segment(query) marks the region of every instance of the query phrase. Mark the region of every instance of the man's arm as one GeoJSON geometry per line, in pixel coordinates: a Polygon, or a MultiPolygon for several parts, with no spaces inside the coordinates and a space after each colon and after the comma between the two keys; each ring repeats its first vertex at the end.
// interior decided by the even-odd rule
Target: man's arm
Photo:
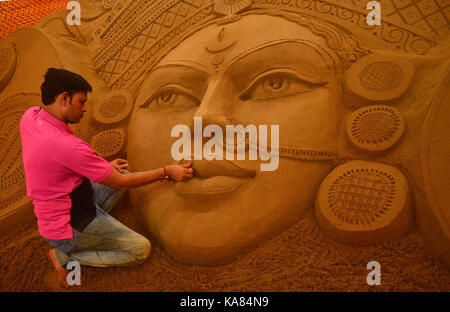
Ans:
{"type": "MultiPolygon", "coordinates": [[[[127,190],[131,188],[139,187],[162,179],[165,177],[164,171],[163,167],[155,170],[147,171],[137,172],[125,174],[120,174],[117,170],[113,170],[113,171],[107,178],[100,182],[101,183],[110,187],[120,190],[127,190]]],[[[178,182],[188,179],[193,177],[193,169],[189,167],[192,165],[192,161],[182,165],[174,165],[166,166],[166,174],[172,179],[178,182]]]]}

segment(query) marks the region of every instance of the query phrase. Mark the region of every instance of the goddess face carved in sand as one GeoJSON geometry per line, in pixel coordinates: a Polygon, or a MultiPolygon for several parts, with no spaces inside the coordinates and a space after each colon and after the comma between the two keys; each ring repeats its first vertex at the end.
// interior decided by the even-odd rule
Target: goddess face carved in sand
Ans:
{"type": "Polygon", "coordinates": [[[310,207],[319,184],[332,167],[331,162],[319,162],[320,152],[333,152],[336,143],[340,96],[339,78],[336,74],[336,61],[326,49],[325,40],[315,35],[307,28],[277,17],[249,15],[232,24],[208,26],[188,38],[161,60],[147,76],[137,97],[135,108],[129,124],[128,158],[135,171],[149,170],[174,161],[171,156],[171,147],[176,138],[171,137],[171,129],[178,124],[192,125],[194,116],[202,117],[204,127],[209,124],[230,124],[279,125],[280,161],[276,171],[260,171],[260,160],[243,160],[193,161],[195,176],[188,182],[178,184],[174,182],[156,183],[130,191],[130,199],[143,226],[178,260],[191,263],[213,265],[226,263],[244,251],[274,236],[294,223],[310,207]],[[311,159],[304,161],[291,158],[303,154],[311,159]]]}
{"type": "MultiPolygon", "coordinates": [[[[313,202],[316,220],[323,232],[331,238],[346,243],[371,243],[396,239],[408,231],[414,217],[425,240],[448,266],[450,262],[447,182],[448,124],[448,37],[444,6],[431,16],[417,12],[417,23],[407,23],[401,13],[383,17],[383,26],[370,28],[364,23],[367,12],[356,4],[342,7],[339,1],[329,0],[323,8],[297,1],[185,1],[138,1],[108,1],[83,1],[82,26],[67,27],[65,10],[49,16],[34,27],[17,31],[1,41],[3,68],[0,72],[0,86],[7,125],[18,124],[17,116],[27,108],[40,103],[38,94],[23,91],[38,91],[43,73],[50,67],[61,67],[80,73],[94,85],[90,114],[74,132],[92,145],[104,157],[120,154],[124,157],[125,130],[128,126],[127,154],[133,171],[149,170],[174,162],[171,153],[172,144],[178,139],[170,136],[175,125],[192,125],[194,117],[201,117],[204,125],[275,125],[279,126],[280,159],[276,171],[261,171],[261,161],[240,160],[194,161],[195,178],[185,183],[156,183],[130,191],[131,202],[142,224],[172,256],[183,262],[216,265],[228,262],[238,255],[281,232],[297,221],[313,202]],[[366,196],[367,182],[385,186],[398,201],[366,196]],[[379,213],[381,208],[390,211],[375,221],[366,218],[368,213],[379,213]],[[349,192],[342,192],[346,205],[340,196],[328,197],[336,188],[343,185],[349,192]],[[365,182],[346,176],[348,170],[363,178],[365,182]],[[364,210],[368,200],[375,200],[375,209],[364,210]],[[331,210],[337,202],[340,206],[335,217],[331,210]],[[334,150],[339,146],[339,158],[334,150]],[[388,173],[393,180],[385,179],[388,173]]],[[[0,207],[9,218],[11,209],[22,215],[22,208],[30,203],[24,194],[24,180],[7,178],[8,198],[0,207]]],[[[10,178],[20,173],[4,166],[10,178]]],[[[13,166],[20,169],[21,163],[18,157],[13,166]]],[[[394,12],[396,6],[385,3],[394,12]]],[[[13,151],[20,153],[17,143],[13,151]]]]}

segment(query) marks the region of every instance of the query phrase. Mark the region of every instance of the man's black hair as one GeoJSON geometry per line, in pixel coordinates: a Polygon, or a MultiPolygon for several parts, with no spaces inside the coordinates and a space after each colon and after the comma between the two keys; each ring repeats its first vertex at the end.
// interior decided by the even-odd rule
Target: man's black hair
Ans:
{"type": "Polygon", "coordinates": [[[75,73],[66,70],[53,68],[49,68],[44,77],[45,79],[41,86],[42,101],[44,105],[48,105],[53,103],[60,94],[64,92],[68,92],[71,100],[73,95],[73,94],[79,92],[92,92],[92,88],[90,84],[81,76],[75,73]]]}

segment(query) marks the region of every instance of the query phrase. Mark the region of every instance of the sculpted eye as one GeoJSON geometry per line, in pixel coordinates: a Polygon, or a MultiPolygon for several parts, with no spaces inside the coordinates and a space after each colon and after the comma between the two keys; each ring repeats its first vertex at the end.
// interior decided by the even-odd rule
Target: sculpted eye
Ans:
{"type": "Polygon", "coordinates": [[[280,97],[312,91],[317,85],[324,85],[325,82],[315,80],[311,77],[306,77],[290,70],[277,70],[265,73],[254,79],[248,88],[244,91],[240,97],[242,101],[251,100],[259,100],[280,97]]]}
{"type": "Polygon", "coordinates": [[[156,101],[156,105],[159,107],[167,107],[173,104],[176,100],[178,96],[178,94],[172,91],[166,91],[157,96],[156,101]]]}
{"type": "Polygon", "coordinates": [[[284,77],[280,75],[274,75],[270,77],[269,77],[262,82],[262,85],[265,92],[269,95],[276,95],[280,94],[284,92],[289,88],[291,81],[288,77],[284,77]]]}
{"type": "Polygon", "coordinates": [[[199,105],[199,100],[194,97],[188,93],[188,91],[181,87],[167,86],[159,91],[143,104],[139,107],[151,111],[167,110],[176,111],[182,111],[199,105]]]}

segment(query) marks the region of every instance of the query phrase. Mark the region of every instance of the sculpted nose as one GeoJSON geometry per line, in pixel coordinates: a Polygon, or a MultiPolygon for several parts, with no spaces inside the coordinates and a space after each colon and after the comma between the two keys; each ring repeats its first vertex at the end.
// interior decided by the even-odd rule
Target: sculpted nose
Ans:
{"type": "MultiPolygon", "coordinates": [[[[226,125],[237,125],[237,123],[234,118],[230,116],[220,115],[207,114],[202,116],[201,116],[203,121],[203,125],[213,125],[211,124],[217,125],[225,129],[226,125]]],[[[200,116],[195,116],[198,117],[200,116]]]]}
{"type": "MultiPolygon", "coordinates": [[[[212,124],[220,126],[224,131],[226,125],[232,125],[236,124],[234,120],[230,115],[229,108],[231,107],[230,98],[230,93],[220,82],[220,78],[210,83],[201,103],[194,115],[194,117],[201,117],[203,127],[212,124]]],[[[191,130],[193,130],[194,118],[191,123],[191,130]]]]}
{"type": "MultiPolygon", "coordinates": [[[[202,124],[202,128],[203,128],[209,125],[216,125],[220,127],[225,134],[226,130],[226,126],[229,125],[238,125],[238,123],[235,119],[230,116],[221,115],[205,114],[204,115],[200,115],[200,116],[196,115],[193,117],[201,117],[202,124]]],[[[190,126],[192,133],[195,131],[194,126],[194,119],[193,119],[190,126]]]]}

